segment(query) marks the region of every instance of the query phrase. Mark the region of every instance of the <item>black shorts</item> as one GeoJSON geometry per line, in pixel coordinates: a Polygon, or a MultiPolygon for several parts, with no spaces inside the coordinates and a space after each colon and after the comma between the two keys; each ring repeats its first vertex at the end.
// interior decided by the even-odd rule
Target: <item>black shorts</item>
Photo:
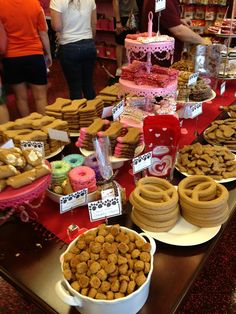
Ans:
{"type": "Polygon", "coordinates": [[[43,55],[32,55],[28,56],[7,58],[3,58],[3,74],[4,84],[11,84],[9,85],[19,84],[25,82],[37,85],[47,85],[47,69],[44,57],[43,55]]]}
{"type": "MultiPolygon", "coordinates": [[[[129,29],[124,31],[119,34],[115,33],[115,40],[116,44],[120,45],[124,45],[126,36],[128,34],[134,34],[138,31],[134,30],[131,30],[129,29]]],[[[121,17],[121,24],[124,28],[125,27],[129,17],[121,17]]],[[[114,21],[114,25],[116,29],[116,24],[114,21]]]]}

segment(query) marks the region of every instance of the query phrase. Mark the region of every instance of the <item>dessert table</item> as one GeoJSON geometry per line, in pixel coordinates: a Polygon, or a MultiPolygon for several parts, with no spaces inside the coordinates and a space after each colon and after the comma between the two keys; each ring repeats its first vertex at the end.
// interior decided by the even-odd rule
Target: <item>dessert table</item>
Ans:
{"type": "MultiPolygon", "coordinates": [[[[62,278],[59,259],[60,255],[64,252],[67,246],[66,242],[54,232],[44,225],[41,216],[41,221],[36,221],[22,222],[17,216],[13,216],[6,222],[0,226],[0,275],[8,281],[38,307],[40,313],[50,313],[69,314],[78,313],[77,309],[69,306],[62,302],[56,294],[54,287],[57,282],[62,278]]],[[[199,245],[185,246],[176,246],[164,243],[156,240],[157,249],[154,258],[154,270],[152,276],[149,296],[147,302],[139,312],[139,314],[150,314],[157,313],[161,314],[172,313],[178,313],[184,299],[188,294],[195,281],[197,276],[201,271],[227,230],[229,224],[235,217],[234,210],[236,206],[236,181],[224,184],[229,191],[229,206],[231,211],[231,215],[227,222],[221,226],[220,231],[210,240],[199,245]]],[[[122,215],[107,220],[109,224],[119,223],[140,232],[140,229],[134,225],[130,219],[130,206],[128,202],[122,215]]],[[[44,218],[48,216],[57,224],[57,219],[60,215],[58,208],[57,212],[49,199],[45,198],[42,210],[44,218]]],[[[174,181],[176,185],[184,176],[175,170],[174,181]]],[[[203,142],[203,138],[200,134],[198,141],[203,142]]],[[[202,127],[199,123],[199,132],[202,132],[202,127]]],[[[127,171],[123,176],[130,176],[127,171]]],[[[38,213],[40,219],[40,207],[38,213]]],[[[190,122],[191,126],[195,124],[190,122]]]]}

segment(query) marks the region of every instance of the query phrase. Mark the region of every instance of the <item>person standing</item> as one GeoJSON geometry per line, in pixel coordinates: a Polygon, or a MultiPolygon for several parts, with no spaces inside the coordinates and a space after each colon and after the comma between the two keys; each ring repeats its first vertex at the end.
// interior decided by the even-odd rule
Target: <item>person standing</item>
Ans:
{"type": "Polygon", "coordinates": [[[133,34],[137,32],[139,25],[139,9],[136,0],[113,0],[113,9],[115,20],[115,31],[116,53],[116,57],[117,67],[116,76],[119,76],[121,73],[121,67],[123,63],[124,47],[125,38],[127,34],[133,34]],[[131,28],[126,24],[128,23],[129,25],[128,19],[132,16],[135,20],[136,27],[131,28]]]}
{"type": "MultiPolygon", "coordinates": [[[[9,121],[9,112],[5,102],[5,95],[3,86],[1,80],[1,74],[0,76],[0,124],[5,123],[9,121]]],[[[5,30],[1,21],[0,19],[0,39],[1,37],[0,44],[0,57],[5,53],[7,44],[7,38],[5,30]]],[[[1,69],[1,59],[0,61],[0,71],[1,69]]]]}
{"type": "Polygon", "coordinates": [[[21,116],[27,116],[30,112],[28,101],[28,84],[31,88],[37,112],[44,114],[47,103],[47,66],[51,66],[52,62],[50,47],[47,31],[47,26],[45,16],[38,0],[0,0],[0,19],[5,29],[7,36],[7,45],[3,60],[3,67],[4,83],[9,85],[12,89],[15,95],[17,108],[21,116]]]}
{"type": "Polygon", "coordinates": [[[51,23],[52,27],[57,33],[59,41],[59,49],[58,54],[60,61],[69,89],[70,99],[80,99],[82,98],[91,99],[95,98],[95,92],[93,82],[93,76],[97,53],[94,39],[96,35],[97,14],[96,9],[96,5],[94,0],[50,0],[51,23]]]}
{"type": "MultiPolygon", "coordinates": [[[[179,0],[166,0],[166,8],[161,11],[160,24],[160,35],[167,35],[171,36],[175,38],[175,42],[174,61],[175,62],[180,60],[184,45],[184,43],[207,45],[210,43],[196,33],[190,28],[191,24],[191,21],[186,19],[181,19],[181,15],[180,6],[179,0]]],[[[147,31],[148,21],[148,15],[149,11],[152,11],[154,14],[153,23],[153,31],[157,32],[158,24],[158,18],[157,13],[155,13],[155,0],[144,0],[143,4],[141,25],[141,31],[147,31]]]]}

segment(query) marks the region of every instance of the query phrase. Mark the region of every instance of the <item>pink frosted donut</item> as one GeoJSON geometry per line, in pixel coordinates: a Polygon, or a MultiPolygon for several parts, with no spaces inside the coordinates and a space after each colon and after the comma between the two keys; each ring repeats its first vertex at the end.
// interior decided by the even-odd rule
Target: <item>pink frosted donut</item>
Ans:
{"type": "Polygon", "coordinates": [[[95,174],[94,170],[86,166],[78,166],[71,170],[68,175],[72,187],[74,191],[77,191],[86,188],[88,188],[88,193],[90,193],[96,190],[97,189],[96,182],[95,174]]]}

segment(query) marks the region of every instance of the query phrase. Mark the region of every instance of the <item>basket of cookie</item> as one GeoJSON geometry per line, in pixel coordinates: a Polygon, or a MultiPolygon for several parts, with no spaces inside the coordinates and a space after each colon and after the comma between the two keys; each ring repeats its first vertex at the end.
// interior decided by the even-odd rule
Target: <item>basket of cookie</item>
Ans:
{"type": "Polygon", "coordinates": [[[51,172],[49,164],[44,160],[42,155],[39,151],[28,148],[23,150],[16,147],[10,148],[0,148],[0,209],[11,207],[15,207],[26,202],[28,202],[36,198],[45,191],[49,184],[51,179],[51,172]]]}
{"type": "Polygon", "coordinates": [[[79,236],[69,245],[67,249],[60,257],[61,267],[63,275],[63,279],[56,284],[56,291],[59,297],[66,303],[73,306],[76,306],[80,313],[115,314],[126,313],[128,308],[131,314],[138,312],[145,303],[148,296],[153,266],[153,257],[156,248],[155,241],[150,237],[143,234],[139,234],[131,229],[117,225],[112,225],[108,226],[103,224],[95,228],[90,230],[79,236]],[[147,236],[149,242],[145,241],[147,236]]]}

